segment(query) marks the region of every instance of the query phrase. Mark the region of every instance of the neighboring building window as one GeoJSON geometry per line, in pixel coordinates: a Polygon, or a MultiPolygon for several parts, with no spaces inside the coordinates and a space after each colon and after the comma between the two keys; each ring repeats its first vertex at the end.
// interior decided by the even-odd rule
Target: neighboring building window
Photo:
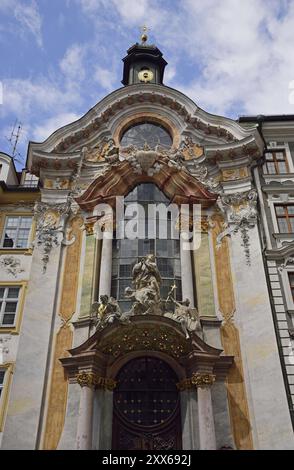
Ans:
{"type": "Polygon", "coordinates": [[[288,173],[289,171],[288,163],[287,162],[286,155],[284,150],[278,150],[280,151],[270,152],[266,153],[265,156],[266,159],[264,167],[265,171],[265,174],[281,174],[288,173]]]}
{"type": "Polygon", "coordinates": [[[5,376],[6,369],[1,369],[0,367],[0,400],[1,398],[2,392],[4,388],[4,384],[5,376]]]}
{"type": "Polygon", "coordinates": [[[275,207],[277,220],[280,233],[294,233],[294,205],[276,205],[275,207]]]}
{"type": "Polygon", "coordinates": [[[2,248],[27,248],[28,246],[29,237],[32,221],[32,217],[28,216],[7,216],[6,219],[3,239],[2,240],[2,248]]]}
{"type": "MultiPolygon", "coordinates": [[[[148,183],[139,185],[132,191],[128,195],[125,199],[125,206],[135,203],[139,203],[145,208],[145,220],[139,220],[139,223],[146,226],[145,239],[140,239],[128,240],[130,239],[113,240],[113,254],[112,277],[111,295],[118,300],[124,312],[131,307],[131,303],[125,298],[125,289],[132,286],[132,270],[135,264],[143,257],[149,254],[155,254],[157,265],[161,275],[162,280],[161,287],[161,294],[162,298],[166,298],[171,287],[174,283],[177,287],[176,292],[176,298],[182,301],[181,276],[180,251],[180,239],[172,239],[170,230],[171,220],[168,220],[167,229],[168,235],[167,239],[152,238],[148,239],[148,231],[147,227],[148,221],[148,204],[151,203],[169,205],[171,201],[153,184],[148,183]]],[[[161,220],[157,218],[157,232],[161,220]]]]}
{"type": "Polygon", "coordinates": [[[23,181],[23,186],[30,188],[37,188],[38,186],[39,178],[32,174],[28,173],[26,173],[25,176],[24,183],[23,181]]]}
{"type": "Polygon", "coordinates": [[[292,295],[293,301],[294,303],[294,272],[290,272],[292,273],[288,273],[289,278],[289,282],[292,295]]]}
{"type": "Polygon", "coordinates": [[[19,299],[20,287],[16,286],[1,286],[0,289],[0,327],[15,326],[15,321],[17,310],[19,299]]]}

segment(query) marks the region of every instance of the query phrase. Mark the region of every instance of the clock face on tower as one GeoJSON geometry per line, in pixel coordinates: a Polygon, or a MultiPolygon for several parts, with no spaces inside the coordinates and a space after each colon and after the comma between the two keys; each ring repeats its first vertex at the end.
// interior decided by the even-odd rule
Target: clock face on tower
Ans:
{"type": "Polygon", "coordinates": [[[144,69],[140,71],[139,70],[138,76],[139,80],[146,83],[151,81],[152,80],[154,76],[153,72],[149,69],[144,69]]]}

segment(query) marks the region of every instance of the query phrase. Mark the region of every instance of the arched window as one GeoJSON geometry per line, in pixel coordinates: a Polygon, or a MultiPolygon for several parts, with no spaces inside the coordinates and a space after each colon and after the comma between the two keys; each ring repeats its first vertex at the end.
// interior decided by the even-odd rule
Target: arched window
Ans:
{"type": "Polygon", "coordinates": [[[162,147],[169,148],[172,146],[172,139],[168,131],[161,125],[149,122],[142,122],[129,127],[123,135],[121,141],[121,146],[126,147],[132,145],[138,148],[143,148],[147,144],[152,150],[158,145],[162,147]]]}
{"type": "MultiPolygon", "coordinates": [[[[132,306],[124,297],[126,287],[132,287],[132,270],[135,264],[144,256],[151,254],[155,255],[158,268],[162,277],[161,292],[161,297],[166,298],[171,286],[175,283],[177,287],[176,292],[176,298],[182,301],[181,276],[180,251],[180,240],[176,238],[172,239],[171,220],[162,220],[157,215],[156,220],[156,236],[153,238],[148,238],[148,223],[150,223],[150,217],[148,220],[148,204],[162,204],[169,207],[170,202],[163,192],[159,190],[157,186],[151,183],[145,183],[139,185],[131,191],[125,199],[125,209],[129,204],[138,203],[144,208],[145,220],[139,219],[138,223],[145,227],[145,238],[139,238],[134,240],[124,239],[119,240],[113,239],[113,256],[111,296],[118,300],[123,311],[127,310],[132,306]],[[160,223],[167,223],[167,238],[161,239],[159,229],[160,223]]],[[[167,216],[170,217],[169,211],[167,216]]]]}

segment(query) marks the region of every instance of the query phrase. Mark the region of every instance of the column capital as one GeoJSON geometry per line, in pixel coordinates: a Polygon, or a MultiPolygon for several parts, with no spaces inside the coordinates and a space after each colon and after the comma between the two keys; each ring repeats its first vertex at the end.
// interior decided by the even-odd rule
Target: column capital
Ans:
{"type": "Polygon", "coordinates": [[[216,376],[214,374],[208,373],[203,373],[197,372],[199,373],[194,373],[192,374],[191,381],[192,385],[196,386],[197,387],[204,387],[211,386],[215,381],[216,376]]]}
{"type": "Polygon", "coordinates": [[[192,390],[190,389],[201,387],[207,387],[212,385],[215,381],[216,376],[212,374],[208,373],[194,373],[193,372],[192,377],[184,379],[181,382],[177,383],[177,387],[179,391],[192,390]]]}
{"type": "Polygon", "coordinates": [[[79,372],[76,377],[77,381],[77,382],[81,387],[85,387],[99,389],[108,390],[113,391],[117,384],[118,383],[114,380],[109,378],[105,378],[91,372],[79,372]]]}

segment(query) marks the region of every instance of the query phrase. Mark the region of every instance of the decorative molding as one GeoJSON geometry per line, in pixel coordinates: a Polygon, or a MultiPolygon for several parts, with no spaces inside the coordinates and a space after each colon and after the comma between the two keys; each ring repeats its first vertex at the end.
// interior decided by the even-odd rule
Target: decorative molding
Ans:
{"type": "Polygon", "coordinates": [[[216,377],[214,374],[208,373],[194,372],[191,378],[187,378],[178,383],[177,386],[178,390],[181,391],[190,390],[194,388],[203,388],[212,386],[215,381],[216,377]]]}
{"type": "Polygon", "coordinates": [[[86,372],[82,371],[77,374],[76,379],[77,383],[82,387],[87,387],[97,389],[108,390],[113,391],[118,383],[116,381],[110,378],[105,378],[91,372],[86,372]]]}
{"type": "Polygon", "coordinates": [[[123,327],[118,331],[115,332],[115,338],[112,337],[102,338],[98,346],[99,350],[104,353],[113,356],[117,358],[131,351],[142,351],[151,350],[163,352],[175,358],[179,358],[188,354],[189,350],[189,343],[181,336],[176,332],[165,326],[153,325],[141,325],[137,324],[135,329],[133,325],[123,327]]]}
{"type": "Polygon", "coordinates": [[[282,273],[282,271],[288,267],[289,266],[293,266],[294,264],[294,257],[292,256],[287,256],[284,261],[278,268],[279,272],[282,273]]]}
{"type": "Polygon", "coordinates": [[[255,227],[257,220],[257,194],[256,189],[241,193],[227,194],[222,194],[218,203],[221,210],[226,216],[226,221],[224,224],[224,229],[218,236],[216,242],[218,247],[220,246],[224,238],[240,231],[242,239],[242,246],[244,247],[246,262],[249,266],[251,264],[250,257],[250,244],[249,229],[255,227]]]}
{"type": "Polygon", "coordinates": [[[12,256],[1,256],[0,254],[0,264],[3,269],[9,274],[15,277],[25,271],[21,266],[21,263],[19,259],[12,256]]]}

